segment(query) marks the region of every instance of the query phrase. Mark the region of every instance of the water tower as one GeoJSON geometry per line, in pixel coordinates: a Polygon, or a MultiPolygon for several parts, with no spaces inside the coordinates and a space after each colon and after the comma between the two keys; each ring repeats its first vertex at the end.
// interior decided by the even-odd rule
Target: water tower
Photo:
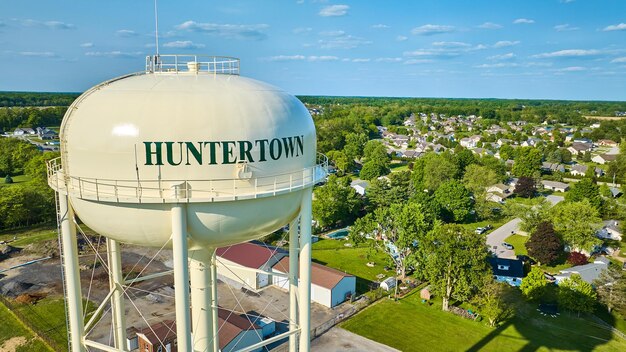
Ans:
{"type": "Polygon", "coordinates": [[[179,351],[217,351],[217,305],[215,248],[259,238],[289,224],[290,284],[290,327],[288,332],[252,347],[258,347],[289,336],[291,350],[309,351],[310,311],[311,208],[312,186],[327,176],[327,161],[316,154],[316,135],[312,118],[301,102],[294,97],[268,84],[239,76],[239,59],[224,57],[160,55],[147,57],[145,71],[116,78],[89,89],[70,106],[61,125],[61,157],[49,162],[49,185],[57,192],[71,351],[83,351],[90,347],[108,351],[125,351],[124,287],[129,284],[122,276],[119,243],[172,248],[175,291],[176,328],[179,351]],[[86,338],[83,316],[74,213],[93,230],[106,237],[110,291],[96,313],[110,304],[115,345],[107,346],[86,338]]]}

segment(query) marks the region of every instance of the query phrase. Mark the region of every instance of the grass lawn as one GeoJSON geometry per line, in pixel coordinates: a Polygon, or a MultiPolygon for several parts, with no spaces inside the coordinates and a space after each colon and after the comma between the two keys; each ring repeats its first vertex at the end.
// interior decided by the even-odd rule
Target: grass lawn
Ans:
{"type": "Polygon", "coordinates": [[[528,253],[526,249],[525,244],[529,237],[516,234],[506,237],[505,242],[506,242],[514,246],[515,254],[518,255],[527,255],[528,253]]]}
{"type": "Polygon", "coordinates": [[[343,244],[351,244],[351,241],[341,240],[321,239],[312,245],[312,259],[314,261],[353,275],[357,277],[357,295],[369,291],[369,283],[372,281],[377,281],[377,275],[382,273],[387,277],[393,275],[393,270],[386,272],[383,269],[387,264],[389,260],[386,254],[374,251],[364,244],[357,246],[347,247],[343,244]],[[367,267],[366,262],[375,262],[375,267],[367,267]]]}
{"type": "Polygon", "coordinates": [[[16,349],[17,352],[50,352],[54,351],[41,340],[35,336],[35,334],[22,323],[2,304],[0,304],[0,350],[4,351],[3,346],[7,340],[16,337],[24,337],[28,341],[16,349]]]}
{"type": "Polygon", "coordinates": [[[383,300],[365,309],[339,326],[343,328],[363,336],[403,351],[573,351],[613,351],[626,350],[626,341],[620,338],[613,339],[611,332],[593,323],[566,313],[554,318],[541,316],[532,306],[526,305],[525,314],[520,313],[497,328],[491,328],[481,322],[475,322],[441,311],[440,302],[430,306],[421,303],[419,295],[417,291],[400,301],[383,300]]]}
{"type": "Polygon", "coordinates": [[[392,163],[389,165],[391,172],[396,172],[409,170],[408,165],[408,163],[402,162],[400,163],[392,163]]]}
{"type": "Polygon", "coordinates": [[[28,181],[31,179],[29,176],[23,175],[19,175],[15,176],[12,176],[13,182],[12,184],[6,184],[4,181],[4,176],[1,180],[0,178],[0,188],[4,187],[8,187],[13,185],[17,185],[28,181]]]}
{"type": "Polygon", "coordinates": [[[40,226],[31,228],[23,229],[16,230],[4,231],[0,233],[0,240],[12,240],[16,235],[17,240],[10,242],[11,246],[19,248],[23,248],[32,243],[48,240],[55,239],[57,238],[57,232],[56,227],[52,225],[46,226],[40,226]]]}

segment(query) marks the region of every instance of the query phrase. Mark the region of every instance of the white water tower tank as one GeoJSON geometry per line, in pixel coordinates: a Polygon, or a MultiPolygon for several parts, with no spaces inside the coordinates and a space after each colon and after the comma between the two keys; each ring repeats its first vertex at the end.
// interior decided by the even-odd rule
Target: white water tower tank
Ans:
{"type": "Polygon", "coordinates": [[[51,165],[50,186],[68,195],[79,219],[98,233],[121,242],[158,247],[167,244],[172,232],[170,209],[173,203],[185,203],[187,208],[187,224],[191,248],[223,246],[261,237],[285,225],[297,215],[304,191],[325,177],[325,163],[317,164],[315,127],[309,112],[297,98],[271,85],[239,76],[239,59],[219,57],[171,56],[147,57],[146,72],[124,76],[98,85],[81,95],[67,111],[61,127],[61,161],[51,165]]]}

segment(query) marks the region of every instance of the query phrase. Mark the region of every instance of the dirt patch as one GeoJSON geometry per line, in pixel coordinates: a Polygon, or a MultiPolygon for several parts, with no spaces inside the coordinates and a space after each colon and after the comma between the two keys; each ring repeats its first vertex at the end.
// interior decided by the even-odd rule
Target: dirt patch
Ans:
{"type": "Polygon", "coordinates": [[[22,336],[17,336],[19,337],[14,337],[9,339],[4,342],[4,344],[0,345],[0,352],[14,352],[18,349],[17,348],[27,343],[27,339],[26,338],[22,336]]]}
{"type": "Polygon", "coordinates": [[[619,120],[624,119],[624,117],[610,116],[583,116],[587,119],[606,120],[619,120]]]}
{"type": "Polygon", "coordinates": [[[30,293],[18,295],[15,300],[16,302],[26,304],[34,304],[36,303],[40,300],[48,296],[47,295],[47,294],[43,292],[37,292],[35,293],[30,293]]]}

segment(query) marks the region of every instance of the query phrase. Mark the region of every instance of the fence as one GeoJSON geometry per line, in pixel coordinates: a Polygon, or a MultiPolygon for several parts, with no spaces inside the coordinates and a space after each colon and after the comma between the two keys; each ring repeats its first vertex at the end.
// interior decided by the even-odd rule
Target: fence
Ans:
{"type": "Polygon", "coordinates": [[[21,304],[16,304],[8,300],[4,297],[0,295],[0,303],[4,304],[18,319],[38,336],[42,340],[55,351],[59,352],[68,350],[68,345],[61,345],[57,342],[49,337],[48,333],[53,332],[58,334],[62,333],[55,329],[58,327],[53,327],[45,331],[31,322],[32,317],[29,317],[20,310],[24,306],[30,308],[29,306],[21,304]]]}

